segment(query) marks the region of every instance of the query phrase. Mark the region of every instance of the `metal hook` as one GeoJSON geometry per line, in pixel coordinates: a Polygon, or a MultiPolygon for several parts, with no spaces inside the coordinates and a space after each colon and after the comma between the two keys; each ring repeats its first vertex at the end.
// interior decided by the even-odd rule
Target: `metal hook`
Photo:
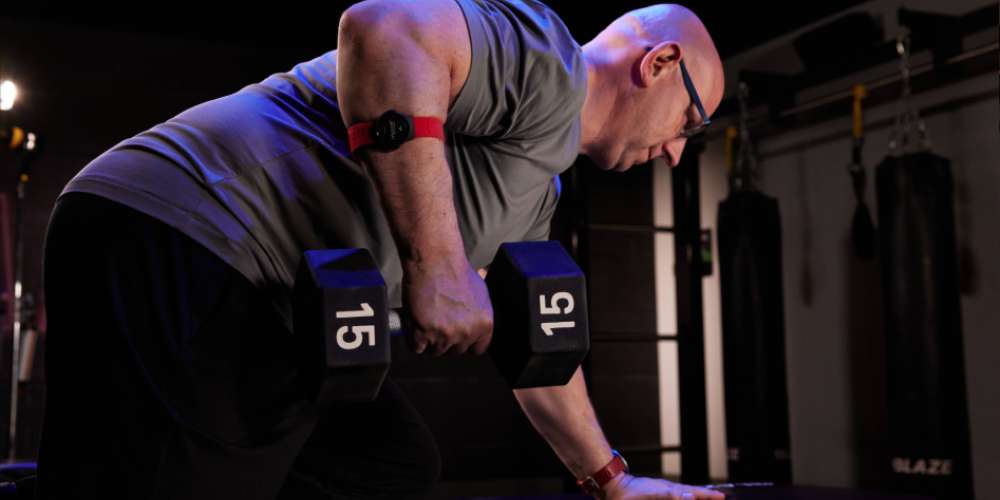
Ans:
{"type": "Polygon", "coordinates": [[[917,109],[912,105],[911,70],[910,58],[911,54],[911,39],[908,33],[904,32],[898,35],[896,41],[896,52],[900,56],[901,96],[898,102],[894,125],[890,133],[889,147],[891,152],[903,154],[908,147],[916,145],[923,150],[930,147],[925,124],[920,118],[917,109]],[[918,136],[916,142],[912,136],[915,131],[918,136]]]}

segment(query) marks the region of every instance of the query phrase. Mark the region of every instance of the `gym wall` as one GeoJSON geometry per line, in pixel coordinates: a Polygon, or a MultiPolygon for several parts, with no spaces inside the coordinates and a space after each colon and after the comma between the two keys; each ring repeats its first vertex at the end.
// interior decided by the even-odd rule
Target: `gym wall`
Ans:
{"type": "MultiPolygon", "coordinates": [[[[884,443],[884,344],[879,305],[877,267],[863,268],[850,258],[850,227],[855,205],[847,168],[850,158],[850,107],[838,119],[772,136],[757,143],[761,168],[760,189],[780,202],[784,259],[785,333],[794,483],[844,487],[864,487],[878,484],[873,462],[884,443]]],[[[914,105],[934,113],[924,115],[934,152],[950,159],[955,182],[955,216],[962,283],[961,303],[974,480],[978,499],[999,498],[1000,478],[994,472],[1000,465],[1000,394],[994,381],[1000,380],[1000,338],[996,335],[1000,312],[1000,264],[996,260],[1000,245],[995,219],[1000,210],[1000,146],[997,74],[988,74],[914,96],[914,105]]],[[[725,411],[723,396],[718,261],[705,283],[704,301],[711,477],[726,478],[725,411]]],[[[701,158],[701,221],[713,234],[713,248],[718,249],[715,224],[718,204],[728,193],[721,135],[717,130],[701,158]]],[[[795,71],[794,55],[787,47],[794,33],[764,46],[753,48],[726,61],[728,95],[733,95],[739,69],[795,71]]],[[[886,33],[895,33],[894,10],[900,6],[958,15],[989,4],[983,1],[963,0],[952,2],[869,2],[856,9],[884,15],[886,33]]],[[[674,322],[672,269],[673,247],[667,234],[658,237],[656,257],[658,315],[662,324],[674,322]]],[[[888,128],[868,128],[863,154],[868,176],[867,203],[877,221],[877,206],[874,193],[874,167],[888,153],[888,128]]],[[[654,182],[657,225],[672,221],[669,176],[665,168],[656,168],[654,182]]],[[[821,96],[893,71],[895,63],[812,89],[800,98],[821,96]]],[[[660,355],[661,384],[675,386],[676,361],[673,355],[660,355]]],[[[874,123],[894,115],[895,102],[875,108],[865,107],[865,122],[874,123]]],[[[966,49],[997,41],[996,28],[964,39],[966,49]]],[[[676,428],[672,409],[660,415],[666,429],[676,428]]],[[[929,59],[929,53],[915,56],[914,64],[929,59]]],[[[661,402],[666,411],[675,403],[661,402]]]]}

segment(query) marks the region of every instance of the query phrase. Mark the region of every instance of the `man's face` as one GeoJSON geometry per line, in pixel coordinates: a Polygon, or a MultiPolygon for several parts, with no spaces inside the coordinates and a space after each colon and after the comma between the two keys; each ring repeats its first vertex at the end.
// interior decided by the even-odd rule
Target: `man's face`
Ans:
{"type": "MultiPolygon", "coordinates": [[[[642,164],[654,158],[663,157],[670,166],[677,166],[687,141],[680,133],[703,122],[700,115],[685,87],[679,68],[663,85],[637,89],[615,112],[617,116],[609,122],[616,124],[615,130],[609,130],[607,139],[595,162],[606,170],[625,171],[638,164],[642,164]]],[[[695,89],[702,87],[695,81],[695,89]]],[[[698,78],[694,72],[692,79],[698,78]]]]}

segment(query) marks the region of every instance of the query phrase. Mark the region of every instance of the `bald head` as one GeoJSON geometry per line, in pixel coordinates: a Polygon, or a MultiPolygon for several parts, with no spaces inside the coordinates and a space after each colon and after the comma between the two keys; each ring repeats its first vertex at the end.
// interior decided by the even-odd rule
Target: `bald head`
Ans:
{"type": "Polygon", "coordinates": [[[625,13],[608,26],[620,29],[630,29],[635,36],[644,38],[645,42],[654,43],[665,40],[673,40],[701,38],[704,43],[712,44],[707,31],[697,16],[690,10],[680,5],[674,4],[656,4],[625,13]]]}
{"type": "Polygon", "coordinates": [[[657,47],[665,43],[675,42],[681,46],[686,63],[693,76],[697,75],[702,78],[694,78],[696,86],[707,108],[710,103],[712,112],[721,100],[724,89],[724,82],[722,64],[713,40],[702,22],[695,13],[683,6],[676,4],[657,4],[628,12],[611,23],[597,38],[608,37],[617,45],[651,47],[657,47]]]}
{"type": "Polygon", "coordinates": [[[677,164],[685,143],[677,134],[698,124],[702,119],[692,96],[687,91],[682,79],[685,67],[708,116],[712,114],[721,102],[724,91],[723,67],[715,45],[704,24],[691,10],[677,4],[657,4],[628,12],[617,19],[583,47],[589,74],[587,99],[582,113],[583,131],[581,151],[609,169],[625,170],[632,165],[666,155],[670,164],[677,164]],[[612,132],[624,128],[646,131],[631,135],[612,132]]]}

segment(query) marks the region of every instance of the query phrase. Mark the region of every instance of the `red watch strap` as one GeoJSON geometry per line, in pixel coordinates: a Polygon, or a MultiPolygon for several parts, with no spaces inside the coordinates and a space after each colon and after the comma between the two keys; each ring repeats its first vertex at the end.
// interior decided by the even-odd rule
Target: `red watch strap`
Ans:
{"type": "MultiPolygon", "coordinates": [[[[411,138],[419,138],[423,137],[436,138],[443,141],[445,137],[444,133],[443,122],[438,118],[430,116],[417,116],[411,118],[413,131],[411,138]]],[[[360,148],[374,143],[370,130],[375,121],[370,121],[357,123],[349,127],[348,131],[349,147],[351,153],[360,148]]]]}
{"type": "Polygon", "coordinates": [[[597,496],[605,484],[606,484],[616,477],[619,473],[627,471],[627,467],[626,463],[619,453],[614,453],[610,462],[598,471],[583,479],[578,480],[577,484],[585,493],[597,496]]]}

